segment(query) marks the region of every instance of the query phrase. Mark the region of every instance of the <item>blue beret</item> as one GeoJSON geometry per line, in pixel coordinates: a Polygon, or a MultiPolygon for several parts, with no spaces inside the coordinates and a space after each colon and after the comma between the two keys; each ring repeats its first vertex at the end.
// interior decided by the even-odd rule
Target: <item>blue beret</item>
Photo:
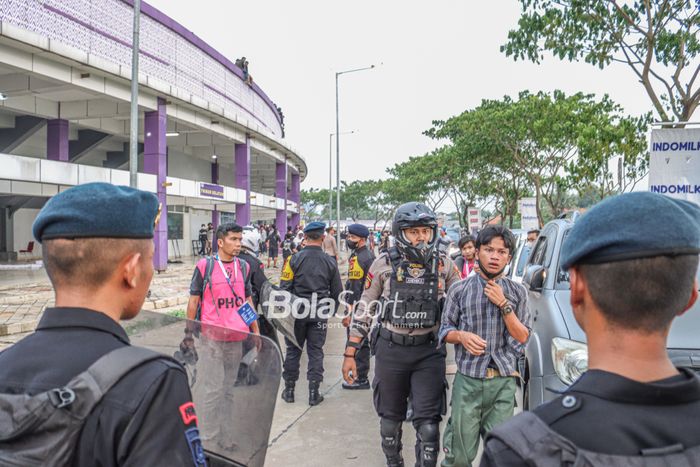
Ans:
{"type": "Polygon", "coordinates": [[[322,222],[314,221],[316,222],[312,222],[305,226],[303,232],[306,233],[313,231],[320,230],[324,230],[326,226],[326,224],[322,222]]]}
{"type": "Polygon", "coordinates": [[[364,225],[355,223],[357,224],[352,224],[348,226],[348,231],[350,234],[358,236],[364,238],[368,237],[370,233],[368,228],[364,225]]]}
{"type": "Polygon", "coordinates": [[[154,194],[124,186],[117,186],[106,183],[88,183],[71,188],[52,197],[40,211],[33,225],[33,234],[38,243],[48,239],[67,238],[80,238],[99,237],[145,239],[152,238],[156,219],[159,213],[159,200],[154,194]]]}
{"type": "Polygon", "coordinates": [[[576,264],[595,264],[666,255],[700,254],[700,206],[688,201],[676,199],[649,192],[634,192],[608,198],[597,204],[577,220],[563,245],[561,261],[563,269],[567,269],[576,264]]]}

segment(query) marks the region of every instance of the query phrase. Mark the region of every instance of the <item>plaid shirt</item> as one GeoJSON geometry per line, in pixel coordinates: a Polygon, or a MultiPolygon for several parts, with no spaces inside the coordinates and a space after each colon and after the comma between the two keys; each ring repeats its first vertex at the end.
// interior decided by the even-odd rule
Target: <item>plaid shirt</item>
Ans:
{"type": "MultiPolygon", "coordinates": [[[[439,339],[441,344],[449,332],[454,330],[467,331],[475,334],[486,340],[487,346],[484,354],[479,356],[472,355],[460,344],[455,345],[458,371],[464,375],[475,378],[485,378],[491,358],[502,375],[510,375],[517,371],[517,360],[524,352],[525,346],[513,338],[508,332],[498,307],[489,300],[484,291],[486,283],[482,276],[477,274],[454,285],[448,292],[439,333],[439,339]]],[[[532,320],[527,303],[527,293],[524,287],[508,278],[501,277],[495,281],[502,289],[507,300],[514,306],[516,317],[531,331],[532,320]]]]}

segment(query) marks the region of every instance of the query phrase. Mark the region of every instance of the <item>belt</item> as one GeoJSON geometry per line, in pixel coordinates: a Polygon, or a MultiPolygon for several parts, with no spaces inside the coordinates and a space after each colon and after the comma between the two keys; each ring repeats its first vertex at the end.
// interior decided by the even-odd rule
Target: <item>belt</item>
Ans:
{"type": "Polygon", "coordinates": [[[486,370],[486,374],[485,379],[491,379],[496,377],[507,376],[516,377],[520,377],[520,373],[516,370],[512,374],[508,375],[502,375],[498,369],[496,368],[488,367],[486,370]]]}
{"type": "Polygon", "coordinates": [[[381,327],[379,331],[379,336],[397,345],[408,346],[415,346],[422,345],[428,342],[432,342],[436,339],[432,332],[426,334],[416,335],[401,334],[393,332],[385,328],[381,327]]]}

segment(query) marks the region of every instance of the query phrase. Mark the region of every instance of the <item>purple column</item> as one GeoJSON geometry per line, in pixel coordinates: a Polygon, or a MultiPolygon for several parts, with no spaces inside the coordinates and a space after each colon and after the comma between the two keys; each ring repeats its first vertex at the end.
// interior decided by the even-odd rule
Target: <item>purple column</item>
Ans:
{"type": "Polygon", "coordinates": [[[154,237],[155,249],[153,262],[155,270],[160,271],[166,270],[168,257],[167,199],[165,183],[167,179],[167,154],[166,131],[167,125],[166,104],[164,99],[158,98],[157,111],[145,112],[144,135],[144,172],[157,175],[157,195],[162,207],[160,222],[156,227],[154,237]]]}
{"type": "Polygon", "coordinates": [[[275,196],[284,200],[285,204],[283,209],[277,209],[276,214],[276,225],[281,236],[286,235],[287,225],[287,208],[286,204],[287,200],[287,162],[276,163],[276,185],[275,196]]]}
{"type": "Polygon", "coordinates": [[[245,143],[235,145],[235,174],[236,188],[241,189],[245,191],[245,202],[236,205],[236,222],[240,225],[248,225],[251,221],[250,191],[250,141],[247,134],[245,143]]]}
{"type": "Polygon", "coordinates": [[[68,120],[62,119],[53,119],[47,121],[47,159],[59,161],[69,161],[69,124],[68,120]]]}
{"type": "Polygon", "coordinates": [[[299,214],[300,206],[300,173],[292,173],[291,178],[291,188],[290,195],[291,201],[297,203],[297,212],[291,215],[291,224],[294,229],[300,224],[300,212],[299,214]]]}

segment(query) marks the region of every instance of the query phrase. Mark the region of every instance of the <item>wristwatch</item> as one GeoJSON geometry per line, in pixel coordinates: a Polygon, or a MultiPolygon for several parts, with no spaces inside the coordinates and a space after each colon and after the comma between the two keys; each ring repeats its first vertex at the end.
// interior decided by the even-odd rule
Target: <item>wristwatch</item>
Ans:
{"type": "Polygon", "coordinates": [[[357,343],[352,341],[347,340],[346,347],[351,347],[357,350],[361,349],[362,345],[361,343],[357,343]]]}
{"type": "Polygon", "coordinates": [[[510,303],[506,303],[500,310],[503,317],[504,317],[509,314],[514,312],[514,308],[513,307],[510,303]]]}

